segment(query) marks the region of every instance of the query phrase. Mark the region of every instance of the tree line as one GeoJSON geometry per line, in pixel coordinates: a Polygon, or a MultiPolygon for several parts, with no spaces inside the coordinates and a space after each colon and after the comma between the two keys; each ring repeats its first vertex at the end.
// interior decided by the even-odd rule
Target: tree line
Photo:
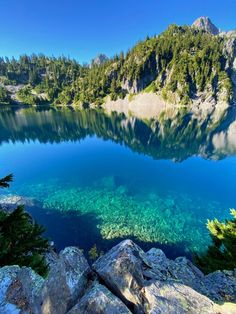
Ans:
{"type": "Polygon", "coordinates": [[[69,105],[70,104],[81,104],[85,107],[92,103],[100,106],[109,95],[113,100],[122,98],[129,93],[135,93],[145,90],[162,93],[163,98],[167,100],[174,94],[182,104],[188,104],[195,95],[208,89],[216,100],[220,92],[225,91],[225,100],[230,101],[232,94],[232,83],[230,79],[230,69],[227,69],[224,51],[224,37],[214,36],[204,31],[185,26],[180,27],[172,24],[165,32],[158,36],[151,37],[139,42],[125,54],[122,52],[118,55],[105,60],[101,64],[81,65],[75,60],[64,57],[47,57],[41,54],[28,56],[24,55],[18,58],[0,58],[0,103],[6,103],[10,102],[10,93],[6,87],[10,85],[21,85],[25,86],[18,93],[17,98],[22,102],[32,104],[48,103],[69,105]]]}

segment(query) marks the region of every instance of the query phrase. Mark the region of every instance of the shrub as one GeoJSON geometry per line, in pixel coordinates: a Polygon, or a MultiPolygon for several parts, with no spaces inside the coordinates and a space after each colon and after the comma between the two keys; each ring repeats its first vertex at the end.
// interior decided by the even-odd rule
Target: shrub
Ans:
{"type": "Polygon", "coordinates": [[[220,222],[216,219],[212,221],[208,221],[207,225],[212,241],[212,243],[204,254],[195,254],[195,260],[198,266],[206,273],[212,272],[218,270],[233,270],[236,266],[236,210],[231,209],[231,215],[234,217],[230,220],[226,220],[225,222],[220,222]]]}

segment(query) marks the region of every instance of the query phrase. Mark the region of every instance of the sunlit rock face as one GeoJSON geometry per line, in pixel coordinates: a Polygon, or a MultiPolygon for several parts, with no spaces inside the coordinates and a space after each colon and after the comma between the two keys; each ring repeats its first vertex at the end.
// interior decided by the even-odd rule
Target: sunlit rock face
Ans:
{"type": "Polygon", "coordinates": [[[197,20],[196,19],[192,25],[193,27],[204,30],[214,35],[218,35],[219,34],[219,30],[211,21],[208,17],[199,17],[197,20]]]}
{"type": "Polygon", "coordinates": [[[43,278],[38,275],[30,268],[24,267],[20,268],[19,266],[7,266],[0,268],[0,313],[8,314],[17,313],[36,313],[37,309],[36,308],[37,300],[42,290],[42,286],[44,281],[43,278]]]}
{"type": "Polygon", "coordinates": [[[132,313],[122,301],[117,297],[108,289],[103,285],[98,283],[98,281],[95,281],[85,294],[79,301],[67,314],[82,314],[80,313],[87,314],[95,313],[110,314],[130,314],[132,313]]]}
{"type": "Polygon", "coordinates": [[[85,258],[82,253],[78,248],[72,247],[68,247],[59,254],[59,257],[51,267],[48,277],[45,281],[42,290],[39,306],[41,309],[42,313],[58,314],[62,314],[67,312],[76,302],[79,298],[83,295],[88,283],[88,277],[91,271],[89,266],[85,258]]]}
{"type": "Polygon", "coordinates": [[[214,302],[236,302],[236,271],[217,271],[206,276],[185,257],[180,257],[173,260],[168,259],[160,249],[154,248],[145,253],[140,247],[130,240],[124,240],[102,256],[90,267],[82,253],[78,248],[74,247],[65,248],[50,266],[48,277],[44,279],[37,275],[31,268],[15,266],[7,266],[0,268],[0,313],[9,314],[16,313],[33,314],[118,314],[143,313],[196,314],[207,313],[212,314],[217,313],[228,314],[235,313],[235,306],[230,311],[219,306],[214,302]]]}

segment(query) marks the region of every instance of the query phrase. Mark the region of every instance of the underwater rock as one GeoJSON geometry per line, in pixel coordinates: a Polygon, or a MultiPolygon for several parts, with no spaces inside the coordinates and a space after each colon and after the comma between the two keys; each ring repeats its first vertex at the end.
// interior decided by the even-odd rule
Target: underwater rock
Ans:
{"type": "Polygon", "coordinates": [[[131,313],[121,300],[111,293],[106,287],[96,282],[94,284],[79,301],[68,313],[69,314],[98,314],[131,314],[131,313]]]}
{"type": "Polygon", "coordinates": [[[120,194],[126,194],[127,192],[127,187],[123,185],[119,185],[121,186],[117,187],[116,192],[120,194]]]}
{"type": "Polygon", "coordinates": [[[87,261],[80,250],[75,247],[68,247],[59,253],[59,258],[52,266],[50,270],[47,278],[43,286],[41,298],[40,302],[41,306],[40,313],[49,314],[63,314],[67,312],[70,308],[76,304],[78,298],[82,296],[88,284],[89,276],[91,270],[89,266],[87,261]]]}
{"type": "Polygon", "coordinates": [[[116,188],[116,186],[115,177],[113,176],[106,176],[108,177],[103,177],[103,178],[96,182],[96,185],[107,189],[111,189],[112,190],[116,188]]]}
{"type": "Polygon", "coordinates": [[[215,211],[215,208],[221,208],[220,204],[216,203],[208,202],[198,197],[194,198],[184,193],[177,193],[174,191],[169,191],[167,195],[157,191],[144,190],[143,193],[138,190],[138,194],[130,193],[130,189],[126,186],[122,184],[122,180],[113,176],[103,178],[90,186],[81,186],[73,187],[52,182],[47,186],[44,184],[25,185],[21,190],[21,194],[38,200],[45,211],[51,212],[58,211],[69,216],[71,211],[79,215],[88,214],[92,214],[99,221],[96,225],[101,236],[107,240],[119,238],[127,238],[132,237],[144,242],[151,242],[163,244],[182,244],[183,251],[200,251],[206,247],[210,241],[209,235],[205,228],[205,224],[208,218],[220,217],[220,213],[215,211]],[[197,215],[199,211],[202,215],[197,215]]]}

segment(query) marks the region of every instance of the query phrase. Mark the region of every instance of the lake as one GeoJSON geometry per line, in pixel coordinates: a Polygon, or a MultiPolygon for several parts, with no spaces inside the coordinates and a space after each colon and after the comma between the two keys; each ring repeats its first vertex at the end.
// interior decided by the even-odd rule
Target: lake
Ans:
{"type": "Polygon", "coordinates": [[[143,121],[131,116],[113,114],[109,116],[101,111],[91,110],[82,111],[69,108],[27,108],[1,107],[0,112],[0,176],[14,173],[14,181],[10,189],[1,191],[1,198],[5,195],[19,195],[32,199],[33,205],[26,208],[37,221],[45,226],[47,236],[55,242],[55,246],[59,249],[69,245],[77,245],[86,252],[96,243],[99,251],[105,251],[123,238],[132,238],[145,249],[155,246],[162,248],[170,258],[183,254],[190,255],[192,251],[203,251],[209,243],[209,236],[206,227],[207,219],[224,219],[229,217],[229,209],[236,206],[235,180],[236,176],[236,138],[230,139],[226,136],[230,125],[213,131],[188,129],[186,119],[183,119],[181,127],[175,128],[167,127],[163,129],[155,120],[143,121]]]}

